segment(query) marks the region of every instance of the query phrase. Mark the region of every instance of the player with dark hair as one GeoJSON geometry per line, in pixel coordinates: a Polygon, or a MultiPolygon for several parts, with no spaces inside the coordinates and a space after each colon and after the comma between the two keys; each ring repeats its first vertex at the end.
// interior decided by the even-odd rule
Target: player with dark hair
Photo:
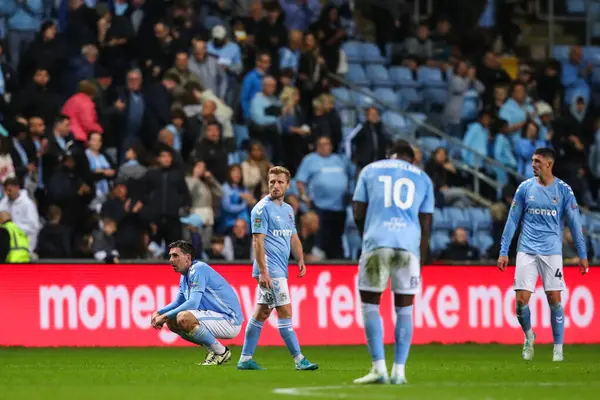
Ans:
{"type": "Polygon", "coordinates": [[[518,243],[514,288],[516,295],[516,315],[525,335],[522,357],[526,360],[531,360],[534,355],[535,335],[531,328],[529,302],[540,274],[551,311],[551,323],[554,341],[553,361],[563,361],[564,313],[561,303],[561,291],[565,289],[563,274],[562,241],[563,216],[567,217],[568,224],[575,243],[580,260],[580,272],[585,275],[589,268],[577,201],[570,186],[553,175],[552,171],[555,160],[555,151],[549,148],[538,148],[532,157],[533,177],[520,184],[516,191],[501,240],[501,248],[497,267],[503,272],[508,265],[508,251],[517,228],[521,223],[521,232],[518,243]]]}
{"type": "Polygon", "coordinates": [[[194,259],[195,250],[190,242],[179,240],[169,244],[170,263],[176,273],[181,273],[180,289],[176,299],[170,304],[153,313],[151,323],[155,329],[160,329],[166,323],[169,329],[188,341],[205,347],[209,351],[202,365],[219,365],[228,361],[232,357],[229,349],[220,343],[218,339],[230,339],[236,337],[240,331],[243,320],[243,316],[240,303],[233,289],[224,278],[206,263],[194,259]]]}
{"type": "Polygon", "coordinates": [[[382,324],[379,306],[381,295],[391,281],[396,314],[394,362],[391,375],[391,384],[406,384],[405,365],[410,349],[413,327],[412,323],[414,295],[419,292],[421,284],[421,266],[428,252],[434,206],[434,194],[432,181],[425,172],[413,165],[415,154],[409,142],[401,140],[394,144],[389,153],[389,159],[374,162],[366,166],[360,173],[353,198],[353,209],[355,222],[362,236],[363,246],[359,266],[358,284],[360,293],[365,330],[370,354],[372,359],[372,369],[367,375],[353,382],[357,384],[389,383],[389,379],[385,359],[382,324]]]}

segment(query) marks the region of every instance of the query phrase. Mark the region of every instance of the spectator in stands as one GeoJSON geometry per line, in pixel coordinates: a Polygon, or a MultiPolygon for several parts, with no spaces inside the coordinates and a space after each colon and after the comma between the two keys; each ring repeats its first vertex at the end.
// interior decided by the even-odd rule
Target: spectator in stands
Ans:
{"type": "Polygon", "coordinates": [[[40,28],[44,5],[42,0],[12,1],[5,1],[2,7],[2,12],[6,17],[6,27],[8,30],[8,39],[10,51],[10,60],[15,71],[19,66],[21,54],[25,51],[27,47],[35,38],[37,32],[40,28]]]}
{"type": "Polygon", "coordinates": [[[179,83],[179,78],[175,75],[169,73],[165,73],[160,82],[153,83],[146,87],[144,94],[144,102],[145,112],[144,117],[145,126],[143,139],[145,144],[149,146],[154,143],[161,128],[168,124],[171,118],[172,98],[171,92],[176,88],[179,83]]]}
{"type": "Polygon", "coordinates": [[[220,127],[216,121],[211,121],[206,124],[204,134],[201,139],[197,142],[194,153],[194,159],[197,161],[204,161],[207,169],[220,182],[225,182],[227,177],[228,165],[228,155],[235,145],[232,138],[222,138],[220,127]]]}
{"type": "Polygon", "coordinates": [[[228,88],[228,78],[223,67],[219,65],[218,58],[209,54],[207,51],[207,45],[205,41],[199,40],[194,43],[194,52],[193,57],[190,58],[188,65],[189,70],[196,75],[201,84],[206,88],[210,90],[221,99],[225,99],[228,88]]]}
{"type": "Polygon", "coordinates": [[[510,77],[503,68],[496,54],[490,51],[485,54],[484,56],[482,65],[477,68],[477,75],[479,79],[483,84],[486,89],[485,96],[489,100],[485,103],[492,103],[491,99],[494,94],[494,88],[498,85],[505,85],[511,82],[510,77]]]}
{"type": "Polygon", "coordinates": [[[208,238],[208,242],[204,242],[201,234],[203,226],[203,221],[200,215],[192,213],[185,217],[179,218],[184,228],[183,237],[191,242],[196,252],[195,257],[200,259],[204,257],[204,248],[210,244],[210,237],[208,238]]]}
{"type": "Polygon", "coordinates": [[[103,218],[102,225],[102,229],[98,229],[93,232],[93,242],[92,249],[96,260],[105,262],[106,263],[119,263],[119,253],[116,247],[115,233],[117,229],[117,222],[109,218],[103,218]]]}
{"type": "Polygon", "coordinates": [[[574,101],[577,96],[583,95],[588,98],[590,94],[589,80],[594,66],[588,63],[584,63],[582,49],[580,46],[571,46],[569,53],[569,60],[562,63],[561,74],[561,83],[564,89],[564,102],[566,106],[570,106],[574,101]]]}
{"type": "Polygon", "coordinates": [[[518,138],[523,127],[526,124],[527,120],[535,119],[535,111],[531,104],[527,103],[527,95],[525,87],[523,83],[517,81],[513,83],[511,96],[504,104],[500,110],[498,115],[500,119],[507,121],[509,125],[507,129],[507,135],[512,142],[514,143],[518,138]]]}
{"type": "Polygon", "coordinates": [[[229,232],[237,219],[244,219],[249,224],[250,215],[249,210],[255,205],[257,201],[251,193],[244,186],[241,168],[239,165],[232,165],[229,169],[227,181],[222,187],[223,193],[221,201],[221,221],[219,231],[223,233],[229,232]]]}
{"type": "MultiPolygon", "coordinates": [[[[488,149],[487,156],[494,159],[510,169],[516,169],[518,164],[513,151],[513,146],[506,134],[508,127],[508,123],[501,119],[496,119],[490,131],[491,134],[488,140],[488,149]]],[[[502,186],[508,183],[508,175],[506,171],[499,167],[491,168],[487,171],[490,175],[495,175],[496,179],[502,186]]],[[[497,196],[493,196],[495,199],[497,196]]]]}
{"type": "Polygon", "coordinates": [[[565,228],[563,232],[562,255],[564,264],[579,264],[579,259],[578,254],[570,230],[565,228]]]}
{"type": "Polygon", "coordinates": [[[448,18],[440,17],[437,22],[435,31],[431,34],[431,39],[433,43],[433,59],[439,68],[445,71],[450,65],[453,51],[454,39],[451,30],[452,26],[450,21],[448,18]]]}
{"type": "Polygon", "coordinates": [[[478,170],[483,164],[481,156],[486,156],[494,151],[488,149],[490,134],[490,128],[492,121],[490,112],[484,109],[479,113],[478,121],[471,124],[468,128],[463,140],[464,145],[475,150],[475,152],[465,149],[462,150],[462,160],[468,165],[478,170]]]}
{"type": "Polygon", "coordinates": [[[282,14],[279,2],[271,1],[263,3],[263,6],[267,14],[260,22],[258,28],[256,35],[256,44],[258,48],[263,49],[269,53],[269,54],[276,70],[279,66],[278,53],[279,48],[284,46],[287,42],[288,36],[288,32],[284,22],[285,16],[282,14]]]}
{"type": "Polygon", "coordinates": [[[163,21],[159,21],[154,26],[154,37],[149,40],[142,42],[140,48],[140,60],[145,72],[146,77],[160,78],[165,72],[173,64],[175,53],[178,48],[179,44],[177,40],[172,37],[170,27],[163,21]]]}
{"type": "Polygon", "coordinates": [[[115,136],[120,138],[119,149],[119,158],[122,162],[126,150],[134,143],[139,141],[143,141],[144,135],[145,115],[150,112],[146,108],[146,101],[141,91],[143,82],[142,74],[139,69],[132,69],[127,74],[126,83],[126,87],[117,89],[117,99],[114,104],[112,110],[114,116],[113,127],[115,136]]]}
{"type": "Polygon", "coordinates": [[[97,10],[100,18],[97,23],[98,27],[98,41],[101,51],[101,57],[114,76],[117,77],[117,84],[123,84],[126,73],[129,67],[130,55],[135,48],[133,45],[134,33],[133,26],[127,18],[121,15],[116,15],[102,4],[97,4],[97,10]]]}
{"type": "Polygon", "coordinates": [[[462,138],[464,133],[464,128],[461,122],[461,118],[464,104],[464,98],[467,91],[474,89],[480,94],[483,93],[485,89],[482,83],[476,79],[476,72],[475,68],[470,66],[464,61],[459,61],[454,70],[449,87],[449,97],[444,110],[444,117],[446,125],[446,132],[450,135],[458,139],[462,138]]]}
{"type": "Polygon", "coordinates": [[[224,253],[224,237],[221,235],[214,235],[211,240],[210,246],[206,252],[206,255],[209,260],[226,260],[224,253]]]}
{"type": "Polygon", "coordinates": [[[469,244],[467,238],[467,232],[462,228],[456,228],[452,235],[452,240],[448,246],[441,253],[439,258],[442,260],[457,261],[465,261],[463,260],[474,261],[479,260],[480,257],[479,250],[469,244]]]}
{"type": "MultiPolygon", "coordinates": [[[[113,86],[113,79],[110,71],[103,66],[99,65],[95,71],[95,78],[92,82],[96,90],[96,94],[92,101],[94,101],[99,123],[105,130],[104,135],[104,145],[114,158],[116,154],[118,143],[118,139],[111,128],[112,109],[109,102],[112,98],[114,94],[113,86]]],[[[124,72],[122,80],[124,79],[125,75],[124,72]]]]}
{"type": "Polygon", "coordinates": [[[0,183],[4,183],[7,179],[16,177],[15,170],[10,152],[10,143],[8,138],[0,136],[0,183]]]}
{"type": "Polygon", "coordinates": [[[31,247],[26,233],[21,230],[13,221],[10,213],[5,211],[0,212],[0,261],[7,263],[28,263],[31,261],[31,257],[29,249],[31,247]]]}
{"type": "Polygon", "coordinates": [[[78,83],[78,93],[72,96],[65,104],[62,109],[62,114],[70,118],[71,130],[75,139],[82,142],[87,141],[88,137],[92,132],[96,132],[102,134],[104,131],[98,120],[96,109],[93,99],[96,95],[96,88],[92,82],[85,80],[78,83]]]}
{"type": "Polygon", "coordinates": [[[294,174],[297,166],[308,152],[311,139],[311,130],[307,123],[306,115],[300,104],[300,93],[298,89],[294,87],[285,87],[280,96],[280,100],[283,107],[281,119],[281,123],[283,138],[285,145],[285,159],[290,167],[290,172],[294,174]]]}
{"type": "Polygon", "coordinates": [[[9,105],[7,99],[9,102],[14,92],[19,89],[19,84],[16,73],[13,69],[8,63],[4,62],[2,58],[3,54],[3,46],[0,42],[0,76],[2,77],[0,81],[0,115],[7,115],[9,111],[9,105]]]}
{"type": "Polygon", "coordinates": [[[208,43],[208,52],[218,57],[218,64],[224,69],[228,79],[227,92],[223,100],[227,103],[235,107],[238,103],[239,80],[243,71],[242,59],[240,46],[236,43],[228,40],[226,27],[219,25],[213,28],[212,33],[213,40],[208,43]]]}
{"type": "Polygon", "coordinates": [[[325,64],[329,71],[337,71],[340,60],[340,48],[343,41],[347,38],[347,34],[341,25],[341,22],[337,7],[333,4],[329,4],[322,9],[319,20],[316,24],[317,35],[325,64]]]}
{"type": "Polygon", "coordinates": [[[432,180],[436,194],[437,203],[444,206],[467,207],[471,205],[471,203],[466,196],[462,187],[462,179],[454,166],[447,156],[446,148],[440,147],[434,150],[426,164],[425,171],[432,180]]]}
{"type": "Polygon", "coordinates": [[[146,183],[146,198],[142,201],[146,206],[144,209],[146,217],[157,226],[158,234],[166,243],[170,243],[178,239],[181,235],[181,224],[179,218],[179,214],[180,210],[190,206],[191,200],[187,185],[186,185],[183,172],[179,169],[173,168],[173,153],[167,149],[161,149],[158,155],[158,168],[150,169],[147,173],[144,179],[146,183]]]}
{"type": "Polygon", "coordinates": [[[493,97],[491,105],[495,115],[497,116],[502,108],[506,102],[508,98],[508,87],[504,85],[498,85],[493,88],[493,97]]]}
{"type": "Polygon", "coordinates": [[[174,89],[173,93],[176,98],[179,99],[182,97],[185,91],[184,86],[189,82],[199,82],[199,77],[194,73],[190,70],[189,65],[190,64],[189,57],[187,51],[183,50],[179,50],[175,56],[175,62],[172,68],[169,69],[168,72],[178,76],[180,82],[178,86],[174,89]]]}
{"type": "Polygon", "coordinates": [[[53,21],[45,21],[42,25],[39,33],[24,54],[20,61],[19,70],[20,82],[26,82],[26,78],[28,79],[35,74],[37,68],[44,65],[54,79],[50,82],[50,86],[57,89],[62,81],[62,67],[66,64],[67,55],[64,37],[57,35],[57,24],[53,21]]]}
{"type": "Polygon", "coordinates": [[[72,257],[72,240],[71,229],[61,222],[62,216],[62,210],[54,205],[48,206],[48,222],[41,228],[38,238],[38,243],[35,252],[40,259],[65,259],[72,257]]]}
{"type": "MultiPolygon", "coordinates": [[[[182,144],[185,140],[184,141],[184,137],[190,135],[186,131],[184,126],[186,120],[186,116],[182,108],[173,108],[171,111],[171,117],[170,122],[165,128],[171,132],[173,136],[173,148],[176,152],[181,153],[182,149],[182,144]]],[[[186,142],[193,142],[193,137],[186,142]]]]}
{"type": "Polygon", "coordinates": [[[318,215],[313,211],[309,211],[301,215],[298,230],[298,234],[301,241],[305,259],[308,262],[313,262],[322,261],[325,257],[325,253],[316,246],[317,237],[320,227],[318,215]]]}
{"type": "Polygon", "coordinates": [[[409,37],[405,42],[405,59],[403,64],[415,71],[418,66],[426,64],[433,60],[434,52],[433,42],[429,37],[430,32],[427,23],[421,23],[417,28],[413,37],[409,37]]]}
{"type": "Polygon", "coordinates": [[[542,147],[552,147],[551,142],[552,137],[547,135],[543,136],[539,125],[532,121],[528,121],[522,130],[521,137],[515,148],[518,162],[518,172],[528,178],[533,177],[533,168],[531,164],[531,160],[535,150],[542,147]]]}
{"type": "Polygon", "coordinates": [[[72,144],[72,137],[70,131],[70,118],[61,114],[55,120],[52,134],[48,136],[48,147],[42,157],[42,165],[45,172],[46,184],[59,166],[62,158],[68,150],[70,142],[72,144]]]}
{"type": "Polygon", "coordinates": [[[12,217],[12,221],[28,236],[30,248],[32,252],[36,249],[38,236],[41,226],[39,219],[38,211],[36,205],[28,195],[26,191],[21,188],[16,178],[9,178],[4,181],[3,187],[4,189],[4,196],[0,201],[0,212],[10,212],[12,217]]]}
{"type": "Polygon", "coordinates": [[[251,123],[249,127],[250,136],[253,140],[257,140],[265,145],[270,144],[272,147],[272,159],[275,164],[278,164],[284,160],[282,139],[278,126],[282,112],[282,108],[279,100],[275,95],[277,82],[272,76],[266,76],[263,81],[263,87],[262,92],[256,94],[251,103],[250,111],[251,123]]]}
{"type": "Polygon", "coordinates": [[[322,95],[312,101],[313,109],[313,122],[310,130],[311,132],[310,141],[308,142],[310,150],[314,149],[314,144],[319,136],[320,137],[325,136],[330,138],[333,146],[333,152],[337,154],[342,138],[341,126],[337,125],[337,121],[334,121],[335,116],[328,114],[325,102],[325,97],[322,95]]]}
{"type": "Polygon", "coordinates": [[[347,140],[350,140],[350,151],[346,150],[347,154],[352,154],[352,159],[359,170],[370,163],[375,161],[385,159],[387,148],[389,144],[389,140],[384,133],[378,109],[374,107],[370,107],[366,113],[366,122],[354,129],[355,135],[351,134],[347,140]]]}
{"type": "Polygon", "coordinates": [[[553,138],[554,134],[553,119],[554,117],[552,107],[547,103],[543,101],[539,101],[534,104],[536,114],[540,120],[538,125],[540,130],[539,136],[549,142],[545,147],[552,147],[553,138]]]}
{"type": "Polygon", "coordinates": [[[335,107],[336,101],[335,97],[329,93],[325,93],[320,96],[322,101],[324,112],[328,122],[329,128],[331,132],[331,137],[333,141],[335,152],[338,152],[339,147],[341,144],[343,135],[342,130],[342,123],[341,118],[338,112],[335,107]]]}
{"type": "Polygon", "coordinates": [[[250,72],[244,77],[240,96],[241,98],[241,106],[245,120],[251,120],[251,103],[255,96],[263,90],[263,79],[271,67],[271,56],[267,53],[261,52],[256,55],[256,64],[255,69],[250,72]]]}
{"type": "Polygon", "coordinates": [[[296,30],[300,32],[304,32],[308,31],[310,24],[314,22],[318,18],[320,9],[320,2],[316,0],[285,0],[280,2],[282,8],[285,16],[285,24],[289,30],[296,30]]]}
{"type": "Polygon", "coordinates": [[[245,186],[256,199],[262,198],[264,194],[268,193],[268,171],[273,165],[271,164],[266,156],[263,145],[258,142],[251,142],[249,148],[248,157],[241,165],[243,181],[245,186]]]}
{"type": "Polygon", "coordinates": [[[67,2],[68,6],[68,12],[65,20],[61,18],[60,25],[61,31],[64,31],[68,42],[69,52],[74,52],[79,50],[84,44],[94,43],[97,39],[97,27],[98,15],[95,9],[88,7],[84,0],[71,0],[67,2]]]}
{"type": "Polygon", "coordinates": [[[83,176],[81,170],[76,170],[76,164],[74,156],[72,152],[67,152],[62,155],[60,166],[53,173],[47,185],[49,202],[58,206],[63,210],[70,211],[64,215],[64,223],[75,228],[75,233],[81,233],[86,227],[85,223],[87,222],[89,215],[88,206],[95,195],[94,191],[86,181],[83,176]]]}
{"type": "Polygon", "coordinates": [[[330,137],[318,137],[316,144],[316,152],[307,155],[301,163],[296,176],[297,184],[301,200],[310,206],[312,204],[319,217],[321,229],[318,234],[317,241],[318,247],[324,251],[329,259],[343,258],[343,251],[341,239],[344,231],[346,217],[345,208],[349,201],[350,183],[354,175],[353,166],[344,158],[337,154],[332,154],[333,147],[330,137]]]}
{"type": "Polygon", "coordinates": [[[54,118],[59,112],[60,108],[58,95],[49,86],[50,76],[46,67],[38,66],[34,74],[32,81],[27,84],[24,90],[21,90],[15,93],[15,98],[13,104],[13,110],[16,115],[21,115],[26,118],[35,115],[43,118],[46,126],[52,126],[54,118]]]}
{"type": "Polygon", "coordinates": [[[23,119],[18,121],[15,125],[12,134],[11,156],[16,176],[23,188],[27,190],[33,187],[37,186],[37,164],[35,147],[28,133],[27,121],[23,119]]]}
{"type": "Polygon", "coordinates": [[[298,71],[299,64],[301,52],[304,36],[302,31],[296,30],[292,30],[289,34],[288,44],[286,48],[282,46],[279,50],[279,67],[280,71],[284,70],[289,69],[297,73],[298,71]]]}
{"type": "Polygon", "coordinates": [[[190,215],[195,214],[199,216],[202,222],[202,227],[198,229],[202,240],[203,246],[207,246],[211,241],[213,230],[215,223],[215,211],[218,210],[218,206],[223,195],[221,186],[211,173],[206,168],[206,164],[203,160],[195,163],[191,176],[186,176],[186,182],[191,198],[191,204],[190,215]]]}
{"type": "Polygon", "coordinates": [[[75,93],[78,87],[78,82],[85,80],[91,81],[95,76],[95,72],[99,56],[98,48],[92,44],[87,44],[81,48],[81,55],[72,57],[69,62],[69,67],[64,79],[64,87],[63,94],[69,96],[75,93]]]}
{"type": "Polygon", "coordinates": [[[101,152],[102,146],[102,135],[96,131],[89,134],[88,147],[85,152],[91,174],[95,183],[95,197],[92,205],[99,208],[106,199],[110,191],[110,182],[114,178],[116,173],[113,167],[105,155],[101,152]]]}
{"type": "Polygon", "coordinates": [[[253,249],[252,242],[252,235],[249,233],[247,221],[243,219],[237,219],[234,224],[231,233],[224,237],[224,248],[223,253],[227,261],[239,260],[247,260],[252,258],[253,249]]]}
{"type": "MultiPolygon", "coordinates": [[[[299,59],[298,74],[298,87],[300,91],[300,96],[303,102],[301,107],[308,113],[311,109],[311,105],[312,99],[322,91],[329,71],[324,57],[315,37],[312,33],[307,33],[304,37],[304,47],[299,59]]],[[[306,116],[311,117],[312,113],[306,116]]]]}
{"type": "Polygon", "coordinates": [[[542,73],[537,75],[537,91],[540,99],[551,105],[557,110],[560,108],[555,105],[560,102],[559,95],[562,90],[559,74],[561,67],[559,62],[555,60],[550,60],[544,63],[542,73]]]}

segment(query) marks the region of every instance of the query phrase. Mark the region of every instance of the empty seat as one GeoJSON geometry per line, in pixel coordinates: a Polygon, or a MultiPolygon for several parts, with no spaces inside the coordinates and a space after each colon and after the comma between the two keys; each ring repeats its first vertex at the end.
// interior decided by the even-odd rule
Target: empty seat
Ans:
{"type": "Polygon", "coordinates": [[[388,133],[396,138],[403,137],[407,137],[410,135],[409,126],[405,118],[401,115],[396,112],[391,111],[387,111],[383,114],[381,119],[385,129],[388,133]]]}
{"type": "Polygon", "coordinates": [[[439,232],[433,232],[431,238],[430,242],[431,252],[435,255],[437,255],[447,247],[451,240],[447,232],[443,232],[437,231],[439,232]]]}
{"type": "Polygon", "coordinates": [[[474,224],[474,229],[478,231],[491,231],[492,227],[492,218],[490,210],[487,208],[471,208],[469,212],[474,224]]]}
{"type": "Polygon", "coordinates": [[[586,46],[588,47],[584,47],[582,52],[583,54],[583,58],[585,61],[594,65],[600,65],[600,47],[596,46],[586,46]]]}
{"type": "Polygon", "coordinates": [[[423,87],[440,88],[448,88],[448,83],[443,78],[441,70],[437,68],[425,67],[419,67],[417,71],[417,80],[423,87]]]}
{"type": "Polygon", "coordinates": [[[341,118],[342,124],[343,126],[353,128],[356,126],[357,122],[357,113],[355,109],[351,108],[347,108],[345,109],[339,110],[340,120],[341,118]]]}
{"type": "Polygon", "coordinates": [[[568,46],[555,46],[553,52],[553,56],[556,60],[561,61],[567,61],[569,57],[569,51],[570,47],[568,46]]]}
{"type": "Polygon", "coordinates": [[[418,111],[422,110],[423,103],[423,99],[420,93],[414,88],[405,87],[398,90],[399,104],[403,110],[412,111],[418,111]]]}
{"type": "Polygon", "coordinates": [[[450,221],[452,229],[463,228],[469,231],[472,231],[472,225],[468,215],[463,209],[452,207],[448,207],[444,209],[445,219],[450,221]]]}
{"type": "Polygon", "coordinates": [[[351,106],[351,101],[350,92],[345,88],[342,87],[338,88],[334,88],[331,90],[331,94],[337,99],[336,104],[337,108],[343,108],[351,106]]]}
{"type": "Polygon", "coordinates": [[[366,93],[354,91],[353,90],[351,94],[354,105],[359,108],[368,108],[376,104],[373,99],[375,95],[371,90],[366,89],[362,91],[366,93]]]}
{"type": "Polygon", "coordinates": [[[377,98],[380,101],[386,105],[391,108],[395,108],[399,107],[399,99],[395,92],[389,88],[379,88],[375,90],[374,94],[377,98]]]}
{"type": "Polygon", "coordinates": [[[444,108],[449,96],[449,92],[443,88],[427,88],[422,91],[422,95],[425,112],[430,112],[441,113],[444,108]]]}
{"type": "Polygon", "coordinates": [[[347,80],[354,83],[358,85],[369,85],[369,82],[367,78],[364,70],[361,65],[357,64],[348,64],[348,70],[345,75],[347,80]]]}
{"type": "Polygon", "coordinates": [[[490,256],[489,251],[492,247],[494,245],[494,241],[490,234],[483,232],[485,233],[479,233],[474,236],[473,245],[480,250],[481,256],[485,256],[486,255],[490,256]]]}
{"type": "Polygon", "coordinates": [[[406,88],[416,88],[420,85],[414,78],[412,71],[406,67],[400,67],[396,66],[398,67],[393,67],[388,70],[390,77],[397,87],[406,88]]]}
{"type": "Polygon", "coordinates": [[[424,154],[428,155],[433,152],[433,151],[439,147],[443,147],[444,142],[440,139],[436,137],[421,137],[419,140],[420,147],[424,154]]]}
{"type": "Polygon", "coordinates": [[[386,65],[386,58],[382,56],[379,49],[375,44],[369,43],[363,43],[361,48],[362,52],[362,59],[363,63],[368,64],[377,64],[386,65]]]}
{"type": "Polygon", "coordinates": [[[361,43],[356,41],[349,41],[342,44],[342,49],[346,55],[348,62],[353,63],[358,63],[362,62],[361,43]]]}
{"type": "Polygon", "coordinates": [[[568,13],[573,13],[580,14],[585,12],[586,7],[585,3],[587,2],[584,0],[567,0],[567,9],[568,13]]]}
{"type": "Polygon", "coordinates": [[[366,69],[366,73],[367,77],[371,83],[375,87],[386,87],[391,88],[394,86],[394,82],[392,81],[386,68],[382,65],[367,65],[366,69]]]}

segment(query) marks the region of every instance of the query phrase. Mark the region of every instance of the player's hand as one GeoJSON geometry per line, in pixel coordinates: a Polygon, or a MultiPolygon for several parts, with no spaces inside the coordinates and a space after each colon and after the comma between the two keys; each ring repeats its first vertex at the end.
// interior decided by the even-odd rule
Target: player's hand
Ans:
{"type": "Polygon", "coordinates": [[[498,259],[497,265],[500,270],[500,271],[504,271],[506,268],[508,264],[508,256],[500,256],[498,259]]]}
{"type": "Polygon", "coordinates": [[[157,312],[159,311],[156,311],[152,314],[151,319],[151,325],[154,327],[156,319],[161,315],[157,312]]]}
{"type": "Polygon", "coordinates": [[[259,276],[259,286],[266,288],[271,288],[272,286],[272,282],[268,272],[264,273],[260,273],[259,276]]]}
{"type": "Polygon", "coordinates": [[[581,260],[580,261],[580,271],[583,276],[589,272],[589,264],[587,259],[583,259],[581,260]]]}
{"type": "Polygon", "coordinates": [[[161,329],[164,324],[166,323],[167,319],[166,313],[165,315],[158,316],[154,321],[153,327],[157,330],[161,329]]]}
{"type": "Polygon", "coordinates": [[[298,263],[299,271],[298,277],[303,277],[306,273],[306,266],[304,260],[300,260],[298,263]]]}

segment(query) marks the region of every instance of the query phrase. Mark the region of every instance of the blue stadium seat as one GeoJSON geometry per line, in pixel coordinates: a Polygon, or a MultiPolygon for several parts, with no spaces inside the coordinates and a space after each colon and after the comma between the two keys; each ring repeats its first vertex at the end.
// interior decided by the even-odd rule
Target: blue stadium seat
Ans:
{"type": "Polygon", "coordinates": [[[371,90],[367,89],[363,91],[371,95],[367,95],[360,92],[354,91],[351,92],[352,101],[356,107],[365,109],[372,106],[376,105],[373,99],[375,96],[371,90]]]}
{"type": "Polygon", "coordinates": [[[342,87],[338,88],[334,88],[331,90],[331,94],[336,98],[336,108],[345,108],[351,106],[352,101],[351,98],[350,93],[346,88],[342,87]]]}
{"type": "Polygon", "coordinates": [[[596,258],[597,260],[600,256],[600,240],[594,239],[596,240],[592,240],[592,248],[595,260],[596,258]]]}
{"type": "Polygon", "coordinates": [[[373,87],[394,88],[394,82],[390,78],[389,74],[386,68],[382,65],[367,65],[366,70],[366,74],[373,87]]]}
{"type": "Polygon", "coordinates": [[[450,231],[452,227],[451,222],[446,217],[446,215],[443,210],[439,208],[435,208],[433,217],[432,228],[435,231],[446,231],[446,233],[450,231]]]}
{"type": "Polygon", "coordinates": [[[396,139],[398,139],[401,137],[407,137],[410,135],[409,126],[405,118],[401,115],[396,112],[390,111],[385,111],[381,119],[382,122],[386,131],[387,132],[396,139]]]}
{"type": "Polygon", "coordinates": [[[568,13],[572,14],[574,13],[578,14],[585,13],[586,8],[585,5],[585,0],[567,0],[567,9],[568,13]]]}
{"type": "Polygon", "coordinates": [[[479,233],[474,236],[473,245],[479,249],[482,256],[488,255],[489,256],[488,252],[494,244],[494,241],[490,234],[486,233],[479,233]]]}
{"type": "Polygon", "coordinates": [[[239,125],[235,124],[234,126],[233,124],[233,130],[236,141],[236,148],[240,148],[245,141],[249,140],[249,134],[248,127],[244,125],[239,125]]]}
{"type": "Polygon", "coordinates": [[[585,62],[588,62],[594,65],[600,65],[600,47],[596,46],[586,46],[588,47],[584,47],[582,51],[585,62]]]}
{"type": "Polygon", "coordinates": [[[428,159],[430,155],[433,151],[439,147],[443,147],[445,143],[440,139],[436,137],[421,137],[418,141],[419,146],[420,146],[424,156],[428,159]]]}
{"type": "Polygon", "coordinates": [[[396,85],[397,87],[404,88],[415,88],[419,87],[419,83],[414,79],[412,71],[406,67],[401,67],[395,66],[397,67],[391,67],[388,71],[392,80],[396,85]]]}
{"type": "Polygon", "coordinates": [[[490,210],[487,208],[471,208],[469,212],[470,212],[471,217],[474,224],[474,229],[479,232],[482,231],[491,231],[492,227],[492,218],[490,210]]]}
{"type": "Polygon", "coordinates": [[[444,107],[447,102],[449,95],[448,89],[442,88],[435,88],[427,88],[422,91],[422,95],[425,112],[430,113],[440,113],[443,111],[444,107]]]}
{"type": "Polygon", "coordinates": [[[419,92],[414,88],[405,87],[398,90],[398,94],[399,100],[400,105],[403,110],[414,111],[421,111],[423,106],[423,99],[419,92]]]}
{"type": "Polygon", "coordinates": [[[452,229],[463,228],[468,231],[472,231],[472,225],[467,214],[463,209],[451,207],[444,208],[445,219],[451,222],[452,229]]]}
{"type": "Polygon", "coordinates": [[[345,78],[349,81],[355,84],[363,86],[369,85],[369,81],[364,70],[360,64],[348,64],[348,70],[345,75],[345,78]]]}
{"type": "Polygon", "coordinates": [[[374,95],[382,102],[391,108],[397,108],[400,106],[398,97],[394,91],[388,88],[379,88],[375,90],[374,95]]]}
{"type": "Polygon", "coordinates": [[[447,232],[438,232],[440,231],[432,233],[430,244],[431,252],[435,255],[439,255],[439,253],[447,247],[451,240],[447,232]]]}
{"type": "Polygon", "coordinates": [[[461,115],[461,120],[465,121],[471,121],[476,120],[479,112],[479,107],[480,103],[479,94],[475,89],[471,89],[464,93],[464,101],[462,110],[461,115]]]}
{"type": "Polygon", "coordinates": [[[342,44],[342,49],[346,55],[349,63],[362,63],[362,53],[361,49],[362,45],[360,42],[354,41],[349,41],[342,44]]]}
{"type": "Polygon", "coordinates": [[[555,46],[553,52],[553,56],[556,60],[561,61],[567,61],[569,57],[569,52],[570,46],[555,46]]]}
{"type": "Polygon", "coordinates": [[[346,109],[339,110],[339,112],[342,123],[343,126],[353,128],[357,125],[357,113],[356,109],[348,108],[346,109]]]}
{"type": "Polygon", "coordinates": [[[363,43],[361,49],[362,55],[362,59],[363,63],[368,64],[376,64],[385,65],[387,61],[386,58],[382,56],[379,49],[375,44],[369,43],[363,43]]]}
{"type": "Polygon", "coordinates": [[[444,80],[441,70],[439,68],[435,68],[427,67],[423,66],[418,68],[417,73],[417,80],[423,87],[430,88],[448,88],[448,82],[444,80]]]}

